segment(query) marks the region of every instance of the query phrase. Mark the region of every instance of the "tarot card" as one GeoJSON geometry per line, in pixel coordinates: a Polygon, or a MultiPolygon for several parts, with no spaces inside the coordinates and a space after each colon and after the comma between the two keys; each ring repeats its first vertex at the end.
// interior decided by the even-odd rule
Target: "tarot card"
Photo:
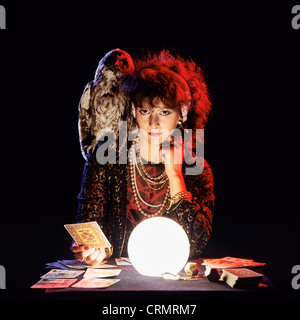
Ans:
{"type": "Polygon", "coordinates": [[[262,262],[249,261],[249,262],[243,264],[243,266],[252,267],[263,266],[267,264],[262,262]]]}
{"type": "Polygon", "coordinates": [[[242,261],[243,260],[243,262],[249,261],[253,261],[254,260],[243,259],[241,259],[233,257],[222,257],[224,258],[214,259],[210,259],[204,260],[203,265],[209,266],[210,267],[219,268],[236,267],[240,265],[242,261]]]}
{"type": "Polygon", "coordinates": [[[262,266],[266,263],[256,262],[250,259],[245,259],[233,257],[223,257],[225,258],[215,259],[205,259],[203,263],[201,264],[212,268],[233,268],[249,266],[253,267],[258,266],[262,266]]]}
{"type": "Polygon", "coordinates": [[[33,288],[45,289],[50,288],[66,288],[73,284],[78,279],[42,279],[32,286],[30,287],[33,288]]]}
{"type": "Polygon", "coordinates": [[[53,262],[47,263],[45,264],[45,268],[56,269],[62,269],[66,270],[70,269],[66,266],[62,264],[57,261],[58,262],[53,262]]]}
{"type": "Polygon", "coordinates": [[[100,263],[102,264],[95,265],[93,266],[89,265],[88,268],[89,269],[105,269],[110,268],[114,268],[118,267],[116,265],[104,264],[100,263]]]}
{"type": "Polygon", "coordinates": [[[131,265],[131,263],[122,258],[115,258],[116,264],[119,265],[131,265]]]}
{"type": "Polygon", "coordinates": [[[121,280],[119,279],[99,279],[89,278],[85,278],[71,286],[73,287],[80,288],[105,288],[111,286],[121,280]]]}
{"type": "Polygon", "coordinates": [[[256,262],[251,259],[246,259],[231,257],[226,257],[227,260],[229,264],[234,265],[236,267],[240,267],[249,266],[253,267],[258,266],[263,266],[266,264],[261,262],[256,262]]]}
{"type": "Polygon", "coordinates": [[[88,268],[83,276],[85,278],[97,278],[114,277],[119,275],[121,271],[121,269],[89,269],[88,268]]]}
{"type": "Polygon", "coordinates": [[[78,245],[86,245],[92,247],[111,247],[111,245],[101,229],[97,222],[93,221],[93,222],[80,223],[76,224],[68,224],[64,225],[67,230],[74,240],[78,245]]]}
{"type": "Polygon", "coordinates": [[[84,272],[85,271],[77,270],[65,270],[57,269],[53,269],[44,275],[40,277],[43,279],[50,279],[75,278],[84,272]]]}
{"type": "Polygon", "coordinates": [[[80,261],[73,259],[75,260],[58,260],[58,262],[68,268],[73,269],[85,269],[89,266],[84,262],[78,262],[80,261]]]}
{"type": "Polygon", "coordinates": [[[85,269],[90,268],[94,269],[103,268],[114,268],[117,266],[113,265],[106,264],[106,261],[94,266],[89,265],[83,262],[80,262],[76,260],[59,260],[59,262],[69,268],[74,269],[85,269]]]}

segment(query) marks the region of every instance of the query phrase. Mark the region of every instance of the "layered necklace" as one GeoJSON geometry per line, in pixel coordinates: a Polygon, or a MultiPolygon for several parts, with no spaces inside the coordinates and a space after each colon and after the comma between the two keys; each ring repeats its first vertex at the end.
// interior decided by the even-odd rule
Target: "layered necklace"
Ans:
{"type": "Polygon", "coordinates": [[[147,170],[144,165],[141,158],[140,154],[140,150],[138,144],[138,138],[130,149],[129,158],[130,170],[130,174],[131,184],[135,201],[139,212],[143,215],[147,217],[153,217],[159,215],[162,211],[165,206],[169,196],[170,192],[170,187],[168,182],[168,178],[165,171],[156,177],[152,177],[147,170]],[[143,199],[140,193],[138,188],[137,183],[136,171],[138,171],[141,177],[152,190],[160,190],[168,183],[166,194],[162,203],[156,205],[148,203],[143,199]],[[149,214],[144,211],[141,207],[139,201],[150,207],[159,209],[153,214],[149,214]]]}

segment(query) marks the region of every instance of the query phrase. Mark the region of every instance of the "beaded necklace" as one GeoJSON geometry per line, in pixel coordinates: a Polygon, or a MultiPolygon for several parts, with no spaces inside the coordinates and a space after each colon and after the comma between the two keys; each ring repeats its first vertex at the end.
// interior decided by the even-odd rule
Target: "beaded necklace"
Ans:
{"type": "Polygon", "coordinates": [[[136,151],[135,145],[138,146],[136,142],[131,148],[129,153],[130,173],[131,184],[135,201],[138,209],[141,214],[147,217],[153,217],[160,214],[165,206],[169,196],[170,192],[170,187],[168,183],[166,195],[162,203],[157,205],[153,205],[146,202],[141,196],[139,192],[136,180],[136,170],[138,170],[141,176],[148,186],[155,190],[159,190],[168,182],[168,178],[165,171],[157,177],[151,177],[145,168],[141,160],[139,149],[139,147],[136,151]],[[149,207],[160,208],[157,212],[153,214],[148,214],[140,207],[139,200],[149,207]],[[162,186],[155,187],[160,184],[162,186]],[[137,152],[138,154],[138,160],[137,157],[137,152]]]}

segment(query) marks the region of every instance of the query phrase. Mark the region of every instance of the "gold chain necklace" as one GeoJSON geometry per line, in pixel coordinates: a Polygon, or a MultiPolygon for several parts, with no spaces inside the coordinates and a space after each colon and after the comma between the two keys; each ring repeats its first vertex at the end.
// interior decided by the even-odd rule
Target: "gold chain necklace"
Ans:
{"type": "Polygon", "coordinates": [[[157,177],[153,177],[149,174],[144,165],[140,154],[140,149],[138,143],[136,143],[137,147],[136,154],[138,158],[138,160],[137,162],[139,166],[142,170],[145,176],[154,184],[157,182],[155,181],[159,181],[158,183],[162,183],[158,180],[160,180],[164,178],[168,179],[167,178],[166,172],[164,171],[158,176],[157,177]]]}
{"type": "Polygon", "coordinates": [[[161,213],[161,212],[165,206],[170,192],[170,186],[168,185],[166,194],[162,204],[158,205],[153,205],[146,202],[141,196],[138,189],[136,181],[136,177],[135,166],[137,165],[136,156],[134,160],[133,158],[134,148],[134,144],[130,151],[129,159],[130,165],[130,173],[131,183],[135,201],[138,209],[140,213],[147,217],[152,217],[157,215],[161,213]],[[139,203],[139,199],[146,205],[151,207],[160,208],[156,213],[152,214],[147,214],[141,207],[139,203]],[[133,162],[135,159],[135,165],[133,162]]]}
{"type": "Polygon", "coordinates": [[[137,146],[135,155],[136,163],[136,167],[138,170],[142,178],[146,183],[152,190],[159,190],[163,188],[166,183],[168,179],[168,178],[165,171],[163,171],[160,175],[156,177],[152,177],[148,172],[143,163],[140,155],[140,151],[139,147],[138,142],[136,142],[136,146],[137,146]]]}
{"type": "Polygon", "coordinates": [[[152,190],[159,190],[163,188],[165,184],[168,179],[169,178],[165,178],[165,179],[158,182],[153,183],[153,181],[152,181],[146,177],[142,171],[142,170],[139,165],[139,162],[136,167],[137,168],[139,173],[142,178],[146,183],[152,190]],[[157,186],[160,184],[161,184],[161,186],[157,186]]]}

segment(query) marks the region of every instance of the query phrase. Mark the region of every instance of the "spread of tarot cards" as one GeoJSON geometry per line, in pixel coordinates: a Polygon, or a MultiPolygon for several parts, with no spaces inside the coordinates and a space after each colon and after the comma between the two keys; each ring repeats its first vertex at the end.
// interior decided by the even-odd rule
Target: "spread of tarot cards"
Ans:
{"type": "Polygon", "coordinates": [[[100,227],[96,221],[92,221],[94,222],[79,223],[73,224],[65,224],[64,226],[67,230],[77,245],[86,245],[90,247],[103,247],[107,248],[111,247],[111,245],[100,227]]]}
{"type": "Polygon", "coordinates": [[[53,269],[48,272],[40,277],[41,278],[38,282],[31,286],[31,288],[43,289],[64,288],[72,287],[83,288],[105,288],[117,283],[121,279],[102,279],[105,278],[111,278],[115,277],[119,275],[122,269],[95,269],[93,270],[88,267],[86,271],[78,270],[69,270],[53,269]]]}

